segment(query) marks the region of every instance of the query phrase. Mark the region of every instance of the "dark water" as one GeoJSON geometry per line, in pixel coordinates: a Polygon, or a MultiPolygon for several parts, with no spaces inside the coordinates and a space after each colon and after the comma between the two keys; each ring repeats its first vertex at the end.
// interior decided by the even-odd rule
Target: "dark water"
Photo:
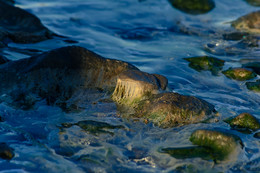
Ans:
{"type": "MultiPolygon", "coordinates": [[[[131,63],[146,72],[165,75],[169,80],[171,90],[182,94],[195,96],[202,98],[215,105],[220,115],[221,120],[247,111],[260,119],[260,95],[247,90],[244,82],[240,82],[228,79],[224,75],[212,76],[210,72],[198,72],[188,67],[188,63],[181,58],[206,55],[213,55],[226,61],[224,69],[231,67],[240,67],[242,62],[259,59],[260,48],[243,48],[237,46],[227,49],[238,43],[238,41],[225,41],[218,35],[230,30],[230,22],[243,15],[258,9],[247,4],[242,0],[216,0],[216,8],[207,14],[194,16],[185,14],[176,10],[165,0],[127,1],[101,0],[17,0],[17,6],[27,10],[39,17],[48,28],[58,34],[69,37],[68,40],[74,40],[78,42],[72,45],[79,45],[91,50],[105,57],[123,60],[131,63]],[[187,27],[193,34],[189,35],[179,31],[181,25],[187,27]],[[207,49],[208,45],[215,45],[207,49]]],[[[161,129],[150,124],[146,125],[141,122],[118,118],[114,103],[100,103],[87,107],[85,111],[78,113],[63,113],[60,108],[48,106],[43,102],[38,102],[34,110],[28,111],[17,110],[8,106],[4,103],[0,104],[0,113],[4,115],[6,120],[0,128],[0,141],[7,141],[15,150],[16,156],[10,162],[0,161],[0,172],[120,172],[175,172],[177,167],[191,164],[195,165],[194,173],[198,168],[198,172],[260,172],[260,141],[251,135],[235,132],[243,141],[245,148],[237,154],[218,164],[198,158],[192,159],[176,159],[157,151],[162,147],[177,147],[190,146],[189,137],[194,130],[202,128],[214,129],[219,127],[229,130],[229,126],[222,121],[210,124],[196,124],[177,128],[161,129]],[[77,126],[62,130],[58,127],[61,123],[68,122],[74,123],[83,120],[95,120],[110,123],[114,125],[124,125],[124,129],[109,129],[114,135],[107,133],[93,134],[87,133],[77,126]]],[[[23,49],[33,49],[39,51],[45,51],[71,44],[60,38],[50,40],[34,44],[10,44],[5,51],[7,58],[14,60],[28,57],[38,52],[23,49]]]]}

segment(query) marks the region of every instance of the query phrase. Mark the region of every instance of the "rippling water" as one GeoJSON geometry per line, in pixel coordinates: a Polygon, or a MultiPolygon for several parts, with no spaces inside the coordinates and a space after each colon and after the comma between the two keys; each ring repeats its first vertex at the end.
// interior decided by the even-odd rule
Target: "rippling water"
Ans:
{"type": "MultiPolygon", "coordinates": [[[[259,59],[259,48],[238,48],[230,54],[223,50],[228,46],[236,45],[237,41],[224,41],[218,35],[230,29],[230,22],[243,15],[258,9],[247,4],[242,0],[216,0],[216,8],[207,14],[194,16],[185,14],[176,10],[165,0],[128,0],[122,1],[106,0],[16,0],[16,5],[31,12],[40,18],[44,25],[54,32],[78,43],[67,43],[61,37],[35,44],[9,44],[9,48],[4,50],[8,58],[14,60],[25,58],[38,53],[71,44],[82,46],[105,57],[118,59],[132,63],[143,71],[165,75],[169,80],[171,90],[182,94],[195,96],[202,98],[215,105],[222,119],[244,112],[248,112],[260,119],[260,95],[247,90],[244,82],[240,82],[228,79],[224,75],[212,76],[210,72],[198,72],[188,67],[188,63],[182,58],[205,55],[213,55],[215,49],[206,50],[207,45],[214,44],[217,51],[215,56],[226,61],[224,68],[241,66],[241,61],[250,61],[250,59],[259,59]],[[179,31],[181,25],[186,27],[194,33],[189,35],[179,31]]],[[[43,101],[36,105],[34,110],[28,111],[17,110],[8,106],[4,103],[0,104],[0,114],[4,114],[6,121],[0,125],[0,141],[7,142],[15,149],[16,157],[9,162],[0,161],[0,169],[4,172],[175,172],[176,167],[188,164],[197,165],[199,172],[255,172],[260,171],[260,141],[248,135],[234,131],[242,140],[245,146],[242,153],[228,161],[216,164],[212,161],[205,161],[199,158],[191,159],[176,159],[157,151],[162,147],[177,147],[190,146],[189,137],[194,130],[201,128],[223,128],[229,130],[229,126],[222,121],[210,124],[197,124],[168,129],[161,129],[150,124],[145,125],[141,122],[118,118],[115,105],[111,103],[91,105],[84,111],[79,113],[65,113],[56,107],[46,106],[43,101]],[[126,128],[110,130],[114,135],[107,133],[102,133],[95,135],[85,132],[75,125],[63,131],[57,127],[64,122],[77,122],[82,120],[95,120],[110,123],[114,125],[122,125],[126,128]]]]}

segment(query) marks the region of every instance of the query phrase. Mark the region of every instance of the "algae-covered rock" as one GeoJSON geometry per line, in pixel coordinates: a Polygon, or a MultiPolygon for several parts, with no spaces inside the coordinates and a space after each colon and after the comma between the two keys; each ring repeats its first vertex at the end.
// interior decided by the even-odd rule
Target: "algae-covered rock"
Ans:
{"type": "Polygon", "coordinates": [[[213,154],[211,149],[203,147],[193,146],[192,147],[174,148],[162,148],[160,152],[162,153],[166,153],[177,159],[195,158],[201,158],[205,160],[213,160],[214,158],[214,154],[213,154]]]}
{"type": "Polygon", "coordinates": [[[120,125],[112,125],[104,122],[100,122],[91,120],[86,120],[84,121],[80,121],[76,123],[62,123],[62,128],[69,128],[74,125],[78,126],[82,129],[93,134],[104,133],[114,134],[111,132],[106,130],[111,129],[117,129],[124,128],[124,126],[120,125]]]}
{"type": "Polygon", "coordinates": [[[10,147],[5,143],[0,143],[0,158],[7,160],[11,160],[14,156],[15,155],[14,153],[14,149],[10,147]]]}
{"type": "Polygon", "coordinates": [[[260,0],[245,0],[247,3],[253,6],[260,6],[260,0]]]}
{"type": "Polygon", "coordinates": [[[55,34],[46,28],[37,17],[33,15],[26,11],[12,5],[13,4],[9,1],[2,1],[4,0],[0,1],[0,41],[6,40],[8,39],[14,41],[12,42],[21,43],[33,43],[45,40],[52,38],[55,34]]]}
{"type": "Polygon", "coordinates": [[[250,63],[243,64],[242,67],[247,68],[249,68],[253,70],[256,74],[260,75],[260,62],[248,62],[250,63]]]}
{"type": "Polygon", "coordinates": [[[241,131],[241,130],[243,131],[247,130],[246,131],[250,130],[254,131],[260,129],[260,124],[259,122],[255,117],[248,113],[241,113],[241,114],[235,117],[227,119],[224,121],[226,122],[233,128],[238,130],[241,131]]]}
{"type": "Polygon", "coordinates": [[[254,137],[260,139],[260,132],[258,132],[254,134],[254,137]]]}
{"type": "Polygon", "coordinates": [[[112,99],[116,101],[117,103],[126,105],[131,106],[135,106],[136,102],[138,105],[138,102],[152,94],[157,94],[161,90],[165,90],[169,81],[163,76],[155,74],[150,74],[143,72],[135,70],[130,70],[125,72],[124,72],[119,75],[117,80],[117,84],[112,96],[112,99]]]}
{"type": "Polygon", "coordinates": [[[248,89],[253,91],[256,92],[260,92],[260,80],[255,81],[257,82],[246,82],[246,85],[248,89]]]}
{"type": "Polygon", "coordinates": [[[214,57],[205,56],[201,56],[199,57],[185,58],[183,59],[191,63],[189,63],[189,67],[190,67],[200,72],[200,71],[205,70],[212,71],[210,72],[214,75],[217,75],[220,70],[221,70],[224,65],[225,61],[214,57]]]}
{"type": "Polygon", "coordinates": [[[186,13],[195,15],[199,14],[203,14],[208,12],[212,10],[215,6],[215,4],[213,0],[169,0],[172,6],[181,11],[186,13]]]}
{"type": "Polygon", "coordinates": [[[135,110],[136,110],[135,116],[140,118],[144,118],[163,128],[167,128],[177,126],[181,126],[186,124],[197,123],[205,120],[210,118],[214,115],[215,111],[214,106],[207,102],[203,100],[191,96],[187,96],[181,95],[177,93],[163,93],[157,94],[152,96],[148,99],[140,102],[135,110]]]}
{"type": "Polygon", "coordinates": [[[241,81],[249,80],[252,79],[256,77],[256,75],[253,71],[243,68],[230,68],[227,70],[222,72],[223,74],[229,78],[241,81]]]}
{"type": "Polygon", "coordinates": [[[231,26],[238,30],[243,32],[247,32],[255,34],[260,34],[260,11],[255,11],[257,12],[253,12],[241,17],[236,20],[232,22],[231,26]]]}
{"type": "Polygon", "coordinates": [[[213,130],[197,130],[191,134],[190,141],[195,145],[196,145],[207,148],[211,150],[213,154],[213,157],[217,160],[224,160],[228,158],[231,154],[235,152],[237,148],[241,148],[242,143],[240,138],[236,136],[231,134],[213,130]]]}
{"type": "Polygon", "coordinates": [[[0,65],[5,63],[8,62],[10,61],[5,57],[1,55],[0,56],[0,65]]]}

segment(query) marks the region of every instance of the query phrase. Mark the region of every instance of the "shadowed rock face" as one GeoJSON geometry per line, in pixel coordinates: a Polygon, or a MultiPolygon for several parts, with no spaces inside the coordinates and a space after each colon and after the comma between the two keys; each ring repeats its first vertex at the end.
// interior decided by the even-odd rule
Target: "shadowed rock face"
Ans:
{"type": "Polygon", "coordinates": [[[0,143],[0,157],[1,159],[10,160],[15,156],[14,151],[14,149],[10,147],[5,143],[0,143]]]}
{"type": "Polygon", "coordinates": [[[54,34],[45,27],[44,27],[39,19],[35,16],[31,14],[26,11],[14,6],[8,1],[0,1],[0,41],[4,41],[9,39],[17,43],[33,43],[45,40],[50,39],[54,34]]]}
{"type": "Polygon", "coordinates": [[[241,17],[236,20],[232,22],[231,26],[238,30],[242,31],[243,32],[247,32],[255,34],[260,34],[260,11],[255,11],[257,12],[253,12],[241,17]]]}
{"type": "Polygon", "coordinates": [[[8,62],[10,61],[5,57],[1,55],[0,56],[0,65],[5,63],[8,62]]]}

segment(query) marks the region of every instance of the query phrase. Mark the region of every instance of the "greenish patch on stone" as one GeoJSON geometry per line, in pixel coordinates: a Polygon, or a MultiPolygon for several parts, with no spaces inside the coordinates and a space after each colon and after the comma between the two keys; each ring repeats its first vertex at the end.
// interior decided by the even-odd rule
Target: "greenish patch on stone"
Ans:
{"type": "Polygon", "coordinates": [[[205,147],[211,150],[216,161],[219,161],[227,159],[227,158],[230,154],[234,152],[237,147],[240,146],[239,143],[242,143],[239,137],[226,133],[218,131],[208,130],[195,130],[197,131],[193,132],[190,138],[190,141],[195,145],[202,146],[200,147],[205,147]]]}
{"type": "Polygon", "coordinates": [[[199,72],[204,70],[211,71],[211,72],[213,75],[217,75],[220,70],[222,70],[223,67],[225,62],[224,60],[221,60],[217,58],[206,56],[202,56],[198,57],[186,58],[183,59],[191,63],[189,63],[189,67],[190,67],[194,69],[199,72]]]}
{"type": "Polygon", "coordinates": [[[255,81],[257,82],[246,82],[246,85],[248,89],[253,91],[256,92],[260,92],[260,80],[255,81]]]}
{"type": "Polygon", "coordinates": [[[244,64],[243,63],[242,67],[249,68],[253,70],[256,74],[260,75],[260,62],[252,62],[244,64]]]}
{"type": "Polygon", "coordinates": [[[255,78],[256,76],[256,75],[253,71],[243,68],[229,68],[228,70],[221,72],[227,77],[235,80],[242,81],[249,80],[255,78]]]}
{"type": "Polygon", "coordinates": [[[233,128],[239,131],[255,131],[259,129],[260,129],[260,124],[258,120],[255,117],[248,113],[243,113],[235,117],[229,118],[225,120],[224,121],[228,123],[233,128]]]}
{"type": "Polygon", "coordinates": [[[215,4],[213,0],[169,0],[172,6],[181,11],[186,13],[195,15],[202,14],[206,13],[212,10],[215,6],[215,4]]]}
{"type": "Polygon", "coordinates": [[[124,126],[120,125],[112,125],[104,122],[100,122],[91,120],[86,120],[84,121],[80,121],[77,123],[63,123],[61,124],[63,128],[69,128],[73,126],[74,125],[78,126],[82,129],[93,134],[106,133],[113,135],[113,133],[106,130],[113,129],[117,129],[124,128],[124,126]]]}
{"type": "Polygon", "coordinates": [[[1,159],[10,160],[15,156],[14,151],[14,149],[10,147],[5,143],[0,143],[0,157],[1,159]]]}

